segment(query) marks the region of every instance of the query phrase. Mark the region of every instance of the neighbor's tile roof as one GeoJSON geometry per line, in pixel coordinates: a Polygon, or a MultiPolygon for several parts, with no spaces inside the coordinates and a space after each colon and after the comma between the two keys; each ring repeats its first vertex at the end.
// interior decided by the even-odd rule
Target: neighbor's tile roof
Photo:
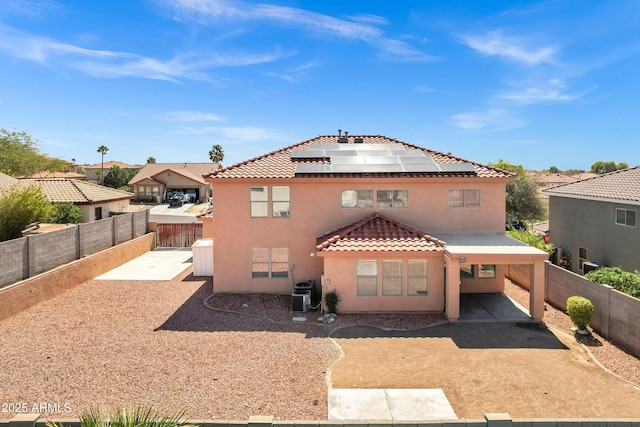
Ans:
{"type": "Polygon", "coordinates": [[[205,183],[203,176],[209,174],[217,169],[218,165],[212,162],[204,163],[183,163],[148,163],[130,180],[128,184],[131,185],[135,184],[145,179],[151,179],[155,176],[165,171],[170,170],[176,173],[203,184],[205,183]]]}
{"type": "Polygon", "coordinates": [[[18,183],[19,181],[18,179],[0,172],[0,190],[7,189],[8,189],[12,186],[18,183]]]}
{"type": "MultiPolygon", "coordinates": [[[[328,164],[328,160],[316,159],[291,159],[291,151],[307,150],[310,144],[337,144],[338,135],[323,135],[241,162],[213,172],[209,177],[214,178],[295,178],[296,165],[305,163],[328,164]]],[[[460,158],[407,143],[396,139],[378,135],[348,135],[351,144],[354,138],[363,138],[363,144],[383,144],[400,143],[404,145],[406,149],[420,149],[427,155],[431,156],[436,163],[471,163],[476,167],[477,177],[487,178],[496,177],[502,178],[513,177],[512,173],[490,166],[466,160],[460,158]]],[[[439,174],[411,173],[403,173],[402,176],[417,177],[431,176],[440,177],[457,177],[470,176],[467,174],[452,172],[439,174]]],[[[314,174],[313,177],[345,177],[358,176],[358,174],[348,173],[334,173],[332,174],[314,174]]],[[[398,176],[398,173],[370,173],[368,177],[375,177],[398,176]]]]}
{"type": "Polygon", "coordinates": [[[395,251],[424,252],[443,251],[446,243],[378,213],[375,213],[355,223],[317,238],[317,251],[331,251],[335,252],[356,251],[395,251]]]}
{"type": "Polygon", "coordinates": [[[543,190],[543,193],[553,196],[611,200],[640,202],[640,166],[634,167],[605,174],[572,183],[560,185],[543,190]]]}
{"type": "MultiPolygon", "coordinates": [[[[137,169],[142,167],[142,165],[132,165],[117,161],[104,161],[104,169],[108,169],[112,167],[113,166],[117,166],[121,168],[122,169],[137,169]]],[[[82,166],[86,169],[102,169],[103,165],[102,163],[96,163],[98,164],[82,166]]]]}
{"type": "Polygon", "coordinates": [[[127,192],[95,184],[91,182],[72,179],[24,179],[19,182],[19,186],[39,185],[48,201],[54,203],[70,202],[76,204],[87,204],[105,202],[126,199],[130,199],[134,194],[127,192]]]}

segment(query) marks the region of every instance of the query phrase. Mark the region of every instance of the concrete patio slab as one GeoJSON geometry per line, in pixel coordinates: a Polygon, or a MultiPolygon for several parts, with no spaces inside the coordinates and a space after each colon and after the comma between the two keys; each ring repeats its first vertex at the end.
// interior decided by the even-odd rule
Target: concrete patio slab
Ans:
{"type": "Polygon", "coordinates": [[[193,265],[192,252],[191,248],[157,248],[102,275],[96,277],[96,280],[133,280],[148,281],[171,280],[193,265]]]}
{"type": "Polygon", "coordinates": [[[457,417],[442,389],[328,389],[328,418],[336,420],[370,420],[403,421],[448,420],[455,420],[457,417]]]}

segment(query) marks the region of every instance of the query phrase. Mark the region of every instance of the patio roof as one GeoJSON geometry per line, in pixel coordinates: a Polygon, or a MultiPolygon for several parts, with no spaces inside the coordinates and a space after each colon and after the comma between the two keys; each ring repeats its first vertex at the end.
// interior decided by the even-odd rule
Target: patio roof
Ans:
{"type": "Polygon", "coordinates": [[[459,235],[449,234],[436,236],[441,240],[446,241],[445,253],[452,258],[469,257],[475,256],[484,258],[491,257],[493,258],[508,257],[511,261],[514,257],[522,260],[548,259],[549,254],[546,252],[519,241],[505,234],[463,234],[459,235]]]}

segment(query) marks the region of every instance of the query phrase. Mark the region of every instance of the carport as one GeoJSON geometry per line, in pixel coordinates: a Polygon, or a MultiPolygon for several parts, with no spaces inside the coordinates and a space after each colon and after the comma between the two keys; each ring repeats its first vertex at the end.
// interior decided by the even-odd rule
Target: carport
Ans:
{"type": "Polygon", "coordinates": [[[446,269],[445,286],[445,313],[449,321],[456,322],[460,317],[460,267],[466,264],[486,264],[501,265],[518,264],[531,265],[531,286],[530,290],[529,313],[532,320],[537,321],[542,320],[544,309],[544,290],[545,286],[544,263],[549,258],[547,253],[503,234],[493,234],[477,235],[439,235],[438,238],[446,242],[445,249],[445,265],[446,269]]]}

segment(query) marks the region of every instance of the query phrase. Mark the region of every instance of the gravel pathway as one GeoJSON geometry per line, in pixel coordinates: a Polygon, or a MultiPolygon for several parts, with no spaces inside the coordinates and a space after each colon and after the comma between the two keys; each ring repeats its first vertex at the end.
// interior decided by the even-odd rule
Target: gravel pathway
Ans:
{"type": "MultiPolygon", "coordinates": [[[[330,326],[316,322],[317,313],[308,313],[306,322],[292,322],[288,297],[268,295],[216,295],[210,298],[211,280],[192,278],[190,269],[173,281],[89,281],[56,297],[0,322],[0,405],[0,418],[9,418],[23,412],[33,412],[34,406],[46,418],[70,418],[95,405],[112,408],[136,405],[151,406],[163,412],[185,409],[190,419],[246,420],[251,415],[272,415],[281,420],[325,420],[327,415],[327,370],[341,357],[341,350],[328,336],[330,326]],[[209,306],[223,311],[211,310],[202,303],[206,300],[209,306]]],[[[640,384],[640,360],[626,353],[595,333],[593,338],[579,338],[609,370],[636,384],[640,384]]],[[[405,315],[340,315],[336,325],[366,324],[384,327],[413,329],[444,320],[443,316],[405,315]]],[[[546,323],[568,332],[571,325],[565,314],[550,307],[545,314],[546,323]]],[[[528,307],[528,292],[508,283],[507,294],[528,307]]]]}

